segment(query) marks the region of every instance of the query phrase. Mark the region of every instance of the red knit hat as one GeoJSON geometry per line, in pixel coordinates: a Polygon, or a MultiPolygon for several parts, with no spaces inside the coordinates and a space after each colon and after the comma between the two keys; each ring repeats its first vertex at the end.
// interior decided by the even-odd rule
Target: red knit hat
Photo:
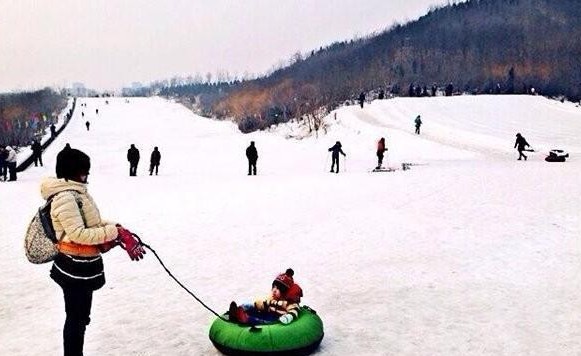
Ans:
{"type": "Polygon", "coordinates": [[[279,274],[275,279],[272,284],[273,288],[276,285],[281,292],[284,293],[294,284],[293,275],[294,275],[294,271],[290,268],[289,268],[284,272],[286,273],[279,274]]]}

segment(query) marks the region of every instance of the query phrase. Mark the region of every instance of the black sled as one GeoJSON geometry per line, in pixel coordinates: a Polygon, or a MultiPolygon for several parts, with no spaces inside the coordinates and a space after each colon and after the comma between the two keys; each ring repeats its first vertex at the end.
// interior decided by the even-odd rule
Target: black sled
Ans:
{"type": "Polygon", "coordinates": [[[566,160],[569,156],[570,155],[563,150],[558,149],[554,149],[549,152],[549,154],[545,159],[545,161],[550,162],[565,162],[566,160]]]}

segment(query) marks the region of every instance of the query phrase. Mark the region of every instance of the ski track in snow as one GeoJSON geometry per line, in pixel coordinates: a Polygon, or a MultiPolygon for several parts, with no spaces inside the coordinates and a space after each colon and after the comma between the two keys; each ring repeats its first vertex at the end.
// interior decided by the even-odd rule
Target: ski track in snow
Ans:
{"type": "MultiPolygon", "coordinates": [[[[158,252],[170,270],[212,308],[223,313],[231,300],[249,301],[266,294],[275,275],[292,266],[305,293],[303,303],[318,311],[325,325],[325,336],[317,355],[573,355],[581,351],[581,309],[580,178],[581,108],[533,96],[469,96],[448,98],[401,98],[373,102],[364,108],[344,107],[328,116],[328,134],[294,141],[283,138],[290,133],[300,136],[301,129],[291,123],[263,132],[242,135],[233,124],[198,117],[180,105],[158,98],[107,98],[80,98],[73,119],[61,136],[44,153],[45,167],[31,167],[14,183],[0,183],[0,268],[0,355],[60,355],[64,309],[61,291],[48,277],[49,264],[38,266],[27,263],[21,246],[27,223],[40,203],[39,179],[54,172],[55,156],[67,142],[91,155],[92,164],[89,189],[104,218],[118,221],[137,233],[158,252]],[[402,162],[424,163],[404,172],[367,173],[376,163],[375,144],[384,135],[389,148],[386,166],[397,166],[402,162]],[[527,162],[518,162],[513,146],[515,133],[520,131],[537,150],[527,162]],[[326,149],[339,139],[348,157],[341,160],[342,174],[329,174],[330,159],[326,149]],[[253,139],[259,152],[258,177],[248,177],[244,150],[253,139]],[[137,177],[128,177],[126,151],[133,142],[142,153],[137,177]],[[543,162],[544,153],[553,147],[567,149],[572,157],[564,164],[543,162]],[[150,177],[146,173],[152,148],[158,145],[162,155],[159,177],[150,177]],[[413,135],[413,118],[422,114],[422,136],[413,135]],[[88,133],[83,121],[92,122],[88,133]]],[[[213,316],[169,279],[151,253],[138,263],[130,261],[125,252],[117,248],[104,256],[107,284],[95,294],[85,345],[86,355],[219,355],[207,337],[213,316]]]]}

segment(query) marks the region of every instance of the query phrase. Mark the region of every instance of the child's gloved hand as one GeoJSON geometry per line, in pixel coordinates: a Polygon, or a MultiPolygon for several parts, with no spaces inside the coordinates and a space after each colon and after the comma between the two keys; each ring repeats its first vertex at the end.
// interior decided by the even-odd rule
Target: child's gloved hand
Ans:
{"type": "Polygon", "coordinates": [[[286,324],[284,325],[291,323],[293,320],[294,319],[292,314],[286,314],[279,317],[279,321],[283,324],[286,324]]]}

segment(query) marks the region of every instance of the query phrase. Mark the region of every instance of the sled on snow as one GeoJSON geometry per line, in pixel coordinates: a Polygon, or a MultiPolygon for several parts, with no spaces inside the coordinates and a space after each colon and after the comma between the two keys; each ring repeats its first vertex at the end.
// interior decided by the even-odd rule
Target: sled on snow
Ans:
{"type": "Polygon", "coordinates": [[[402,163],[401,166],[397,167],[392,167],[390,166],[386,167],[380,166],[381,167],[376,167],[370,171],[373,172],[394,172],[400,170],[405,171],[410,169],[413,164],[409,163],[402,163]]]}
{"type": "Polygon", "coordinates": [[[564,162],[567,160],[565,159],[569,157],[569,154],[563,150],[559,149],[554,149],[549,151],[549,155],[545,158],[545,161],[550,162],[564,162]]]}

